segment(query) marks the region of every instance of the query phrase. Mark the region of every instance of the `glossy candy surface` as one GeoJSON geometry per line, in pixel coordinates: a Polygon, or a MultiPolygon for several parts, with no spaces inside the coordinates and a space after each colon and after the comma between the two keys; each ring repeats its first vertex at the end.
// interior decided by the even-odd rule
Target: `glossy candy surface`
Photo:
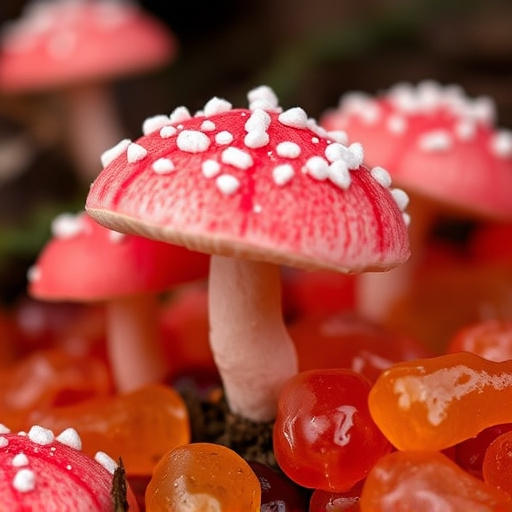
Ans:
{"type": "Polygon", "coordinates": [[[482,473],[484,481],[505,492],[512,497],[512,431],[507,431],[494,439],[490,444],[484,455],[482,469],[482,473]]]}
{"type": "Polygon", "coordinates": [[[431,512],[435,511],[450,512],[512,512],[512,502],[509,496],[465,472],[447,457],[439,452],[421,451],[397,451],[382,457],[373,468],[366,480],[360,500],[361,512],[431,512]]]}
{"type": "Polygon", "coordinates": [[[360,512],[360,507],[359,502],[364,480],[360,480],[352,489],[343,493],[335,493],[319,490],[315,490],[312,494],[309,507],[309,512],[360,512]]]}
{"type": "Polygon", "coordinates": [[[496,438],[512,429],[512,423],[506,423],[489,427],[483,430],[475,436],[460,443],[454,446],[454,459],[457,464],[469,473],[481,479],[483,478],[482,472],[482,468],[486,452],[490,445],[496,438]]]}
{"type": "Polygon", "coordinates": [[[304,512],[307,508],[306,491],[290,480],[282,473],[266,465],[256,461],[248,461],[249,465],[259,479],[261,486],[261,512],[304,512]]]}
{"type": "Polygon", "coordinates": [[[168,450],[190,441],[190,429],[186,407],[180,395],[168,386],[154,384],[145,386],[135,391],[102,399],[91,400],[74,406],[56,408],[34,415],[34,420],[45,427],[57,430],[63,429],[63,425],[71,426],[79,432],[83,443],[83,448],[86,453],[94,453],[101,448],[116,458],[121,456],[127,475],[147,475],[151,473],[156,463],[168,450]]]}
{"type": "Polygon", "coordinates": [[[146,512],[211,512],[260,512],[261,496],[260,481],[247,462],[232,450],[221,445],[206,443],[194,443],[180,446],[165,454],[157,465],[146,491],[146,512]]]}
{"type": "Polygon", "coordinates": [[[367,379],[359,374],[347,369],[332,369],[301,372],[286,383],[280,395],[274,429],[274,452],[279,465],[286,475],[300,485],[309,488],[340,492],[348,490],[364,477],[379,458],[390,451],[391,446],[376,426],[369,413],[367,402],[371,385],[367,379]]]}
{"type": "Polygon", "coordinates": [[[392,444],[400,450],[442,450],[474,436],[487,427],[512,421],[512,408],[502,406],[512,400],[512,361],[496,362],[486,360],[474,354],[464,352],[397,364],[383,372],[371,390],[369,397],[369,406],[373,419],[392,444]]]}

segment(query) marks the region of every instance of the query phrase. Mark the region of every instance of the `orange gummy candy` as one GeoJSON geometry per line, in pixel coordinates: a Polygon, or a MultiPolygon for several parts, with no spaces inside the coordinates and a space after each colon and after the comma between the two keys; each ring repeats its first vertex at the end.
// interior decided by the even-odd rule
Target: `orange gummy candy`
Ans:
{"type": "Polygon", "coordinates": [[[106,451],[115,459],[121,456],[127,475],[150,475],[157,461],[168,451],[179,445],[190,442],[190,429],[188,413],[184,402],[179,394],[170,387],[162,384],[150,384],[132,392],[101,399],[91,400],[72,406],[55,408],[33,415],[29,420],[47,428],[58,431],[70,426],[77,430],[82,440],[83,451],[93,455],[99,450],[106,451]]]}
{"type": "Polygon", "coordinates": [[[412,511],[416,512],[449,511],[512,512],[512,501],[507,494],[489,485],[466,472],[442,453],[427,451],[402,451],[383,456],[372,469],[366,479],[359,502],[361,512],[393,512],[412,511]]]}
{"type": "Polygon", "coordinates": [[[492,441],[486,451],[484,456],[482,468],[482,473],[484,481],[502,490],[512,497],[512,430],[502,434],[492,441]]]}
{"type": "Polygon", "coordinates": [[[235,512],[260,512],[261,500],[261,485],[258,478],[247,462],[234,451],[224,446],[210,443],[193,443],[178,447],[164,455],[156,467],[146,490],[146,512],[179,512],[198,511],[235,512]]]}
{"type": "Polygon", "coordinates": [[[512,361],[494,362],[468,352],[447,355],[396,364],[383,372],[374,385],[369,396],[369,406],[372,417],[381,430],[394,446],[401,450],[441,450],[473,437],[486,428],[494,425],[512,422],[512,408],[503,405],[512,402],[512,361]]]}

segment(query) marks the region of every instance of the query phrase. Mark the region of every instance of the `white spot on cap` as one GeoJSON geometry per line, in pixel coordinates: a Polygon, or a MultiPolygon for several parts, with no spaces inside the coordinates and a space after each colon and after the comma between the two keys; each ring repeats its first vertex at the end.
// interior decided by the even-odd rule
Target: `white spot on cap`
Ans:
{"type": "Polygon", "coordinates": [[[329,163],[323,158],[319,156],[315,156],[308,159],[304,167],[303,171],[307,173],[317,180],[324,180],[328,177],[329,167],[329,163]]]}
{"type": "Polygon", "coordinates": [[[204,108],[204,116],[210,116],[228,111],[232,109],[232,104],[224,99],[216,97],[211,98],[206,104],[204,108]]]}
{"type": "Polygon", "coordinates": [[[277,185],[282,186],[289,182],[293,177],[295,173],[293,167],[289,164],[282,164],[284,165],[279,165],[274,168],[272,172],[273,180],[277,185]]]}
{"type": "Polygon", "coordinates": [[[207,160],[202,163],[202,171],[203,175],[207,178],[211,178],[216,176],[220,171],[221,167],[219,163],[217,161],[213,160],[207,160]]]}
{"type": "Polygon", "coordinates": [[[223,174],[216,178],[216,186],[223,194],[227,195],[231,195],[235,193],[239,189],[240,185],[239,180],[235,177],[231,175],[227,174],[223,174]]]}
{"type": "Polygon", "coordinates": [[[211,131],[215,130],[216,126],[214,122],[210,120],[206,120],[202,122],[201,126],[201,130],[204,131],[211,131]]]}
{"type": "Polygon", "coordinates": [[[31,469],[23,468],[18,471],[15,475],[12,483],[14,488],[18,491],[23,493],[33,491],[36,485],[36,478],[35,474],[31,469]]]}
{"type": "Polygon", "coordinates": [[[390,190],[394,200],[398,207],[402,213],[406,209],[409,202],[409,198],[406,192],[401,189],[397,188],[390,190]]]}
{"type": "Polygon", "coordinates": [[[54,441],[55,437],[51,430],[38,425],[35,425],[30,428],[28,435],[29,439],[33,442],[40,445],[45,445],[50,444],[54,441]]]}
{"type": "Polygon", "coordinates": [[[176,127],[172,126],[165,126],[161,128],[159,133],[160,137],[164,139],[169,138],[176,134],[177,130],[176,127]]]}
{"type": "Polygon", "coordinates": [[[279,104],[277,96],[271,88],[267,86],[260,86],[251,90],[250,90],[247,96],[249,101],[249,108],[252,110],[260,109],[267,110],[275,110],[279,109],[279,104]]]}
{"type": "Polygon", "coordinates": [[[84,225],[82,217],[83,214],[62,213],[56,216],[51,223],[51,232],[54,237],[62,239],[69,239],[80,235],[84,229],[84,225]]]}
{"type": "Polygon", "coordinates": [[[330,164],[328,170],[328,176],[329,180],[339,187],[345,190],[349,188],[351,182],[351,178],[349,170],[347,165],[344,160],[337,160],[330,164]]]}
{"type": "Polygon", "coordinates": [[[27,466],[29,462],[28,457],[23,453],[18,453],[13,457],[12,462],[12,466],[16,467],[20,467],[27,466]]]}
{"type": "Polygon", "coordinates": [[[276,151],[279,156],[287,158],[295,158],[299,157],[301,153],[301,149],[299,145],[292,142],[286,141],[278,144],[276,148],[276,151]]]}
{"type": "Polygon", "coordinates": [[[97,462],[101,464],[109,473],[114,474],[115,470],[117,469],[118,465],[109,455],[101,451],[99,451],[95,454],[94,458],[97,462]]]}
{"type": "Polygon", "coordinates": [[[127,159],[128,163],[135,163],[141,160],[146,157],[148,153],[147,149],[136,143],[130,143],[127,148],[127,159]]]}
{"type": "Polygon", "coordinates": [[[348,150],[347,147],[339,143],[332,143],[327,146],[324,153],[328,161],[331,162],[344,158],[348,150]]]}
{"type": "Polygon", "coordinates": [[[398,135],[402,134],[406,131],[407,127],[407,123],[406,119],[402,116],[398,115],[392,115],[387,119],[386,124],[387,128],[390,132],[398,135]]]}
{"type": "Polygon", "coordinates": [[[76,450],[82,450],[82,442],[80,437],[75,429],[70,427],[62,431],[56,438],[57,441],[76,450]]]}
{"type": "Polygon", "coordinates": [[[250,154],[240,149],[233,147],[229,147],[222,152],[221,159],[223,163],[229,164],[240,169],[247,169],[254,163],[250,154]]]}
{"type": "MultiPolygon", "coordinates": [[[[327,131],[326,133],[327,137],[338,143],[345,145],[348,143],[348,136],[346,132],[342,130],[335,130],[331,131],[327,131]]],[[[318,142],[318,139],[315,141],[318,142]]]]}
{"type": "Polygon", "coordinates": [[[409,214],[405,212],[402,213],[402,218],[406,226],[409,226],[411,221],[411,218],[409,214]]]}
{"type": "Polygon", "coordinates": [[[175,108],[174,110],[169,117],[171,122],[174,123],[179,123],[183,121],[185,121],[191,118],[191,115],[189,111],[186,107],[182,106],[175,108]]]}
{"type": "Polygon", "coordinates": [[[303,129],[308,127],[308,118],[306,112],[302,108],[298,107],[294,107],[285,111],[280,114],[278,118],[280,123],[286,126],[303,129]]]}
{"type": "Polygon", "coordinates": [[[157,115],[148,118],[144,121],[142,127],[142,131],[144,135],[148,135],[152,133],[160,130],[164,127],[170,125],[171,121],[169,117],[164,115],[157,115]]]}
{"type": "Polygon", "coordinates": [[[500,157],[505,158],[512,156],[512,131],[506,130],[499,130],[493,137],[491,143],[491,147],[495,155],[500,157]]]}
{"type": "Polygon", "coordinates": [[[4,437],[5,436],[0,436],[0,448],[4,448],[8,446],[9,442],[8,438],[4,437]]]}
{"type": "Polygon", "coordinates": [[[224,145],[230,144],[233,140],[234,138],[232,134],[228,131],[221,131],[215,135],[215,141],[217,144],[224,145]]]}
{"type": "Polygon", "coordinates": [[[255,213],[261,213],[262,211],[262,206],[259,204],[255,204],[253,207],[252,211],[255,213]]]}
{"type": "Polygon", "coordinates": [[[100,160],[104,168],[126,151],[131,141],[130,139],[123,139],[117,144],[111,148],[102,153],[100,160]]]}
{"type": "Polygon", "coordinates": [[[11,431],[11,429],[10,429],[6,426],[5,425],[0,423],[0,434],[4,434],[12,432],[11,431]]]}
{"type": "Polygon", "coordinates": [[[418,142],[420,149],[429,152],[442,152],[450,150],[452,147],[452,137],[447,131],[443,130],[435,130],[424,134],[419,138],[418,142]]]}
{"type": "Polygon", "coordinates": [[[266,131],[271,121],[270,115],[265,111],[261,109],[255,109],[252,113],[248,120],[246,122],[244,127],[247,132],[250,132],[254,130],[261,131],[266,131]]]}
{"type": "Polygon", "coordinates": [[[159,159],[152,163],[152,170],[158,174],[166,174],[171,172],[175,170],[175,167],[172,161],[168,158],[159,158],[159,159]]]}
{"type": "Polygon", "coordinates": [[[209,147],[211,142],[207,135],[201,131],[193,130],[184,130],[179,133],[177,139],[177,145],[180,150],[191,153],[197,153],[206,151],[209,147]]]}
{"type": "Polygon", "coordinates": [[[473,120],[469,119],[465,119],[458,122],[454,127],[454,131],[459,140],[466,141],[472,140],[476,133],[476,124],[473,120]]]}
{"type": "Polygon", "coordinates": [[[391,177],[388,171],[381,167],[377,166],[372,168],[370,172],[373,178],[381,185],[386,188],[390,187],[392,183],[391,177]]]}
{"type": "Polygon", "coordinates": [[[248,147],[252,149],[263,147],[269,143],[269,136],[267,132],[263,131],[255,130],[251,130],[253,131],[248,132],[244,138],[244,144],[248,147]]]}
{"type": "Polygon", "coordinates": [[[343,158],[347,164],[348,168],[352,170],[357,169],[363,164],[364,156],[364,150],[362,144],[358,142],[354,142],[348,147],[348,151],[345,154],[343,158]]]}

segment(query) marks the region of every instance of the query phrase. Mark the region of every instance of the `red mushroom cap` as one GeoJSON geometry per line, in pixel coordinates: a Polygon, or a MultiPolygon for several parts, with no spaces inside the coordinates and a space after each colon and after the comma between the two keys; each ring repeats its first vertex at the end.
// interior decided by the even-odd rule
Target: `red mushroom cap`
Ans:
{"type": "Polygon", "coordinates": [[[48,300],[67,300],[94,301],[105,300],[145,292],[161,292],[179,284],[207,277],[209,260],[204,254],[190,251],[182,247],[158,242],[137,236],[127,235],[106,229],[83,212],[78,214],[61,214],[52,223],[53,237],[43,249],[36,263],[29,272],[29,292],[31,296],[48,300]]]}
{"type": "Polygon", "coordinates": [[[415,192],[463,210],[475,212],[479,215],[507,219],[512,218],[512,132],[494,126],[495,106],[489,97],[471,99],[457,86],[442,86],[432,81],[423,81],[415,87],[409,84],[398,84],[375,97],[360,93],[347,93],[342,97],[338,108],[327,111],[319,122],[327,130],[345,130],[351,141],[359,141],[365,146],[365,158],[371,164],[384,166],[390,173],[395,183],[410,193],[415,192]]]}
{"type": "Polygon", "coordinates": [[[389,190],[389,175],[381,168],[368,169],[362,163],[362,148],[358,144],[348,147],[325,136],[325,132],[298,107],[282,112],[271,89],[264,86],[249,92],[250,109],[232,109],[230,102],[214,97],[193,117],[185,107],[179,107],[169,116],[158,116],[146,120],[143,127],[144,135],[135,142],[124,140],[102,156],[104,168],[91,187],[86,204],[87,212],[102,224],[120,231],[135,233],[209,253],[246,258],[305,268],[324,268],[345,272],[386,269],[405,261],[409,255],[408,235],[402,212],[406,204],[406,194],[397,189],[389,190]]]}
{"type": "MultiPolygon", "coordinates": [[[[74,429],[67,429],[55,438],[52,431],[39,426],[33,426],[28,433],[12,433],[2,425],[0,436],[0,511],[19,512],[30,510],[58,510],[64,512],[112,512],[113,508],[111,493],[113,473],[117,465],[107,454],[99,452],[94,459],[81,452],[81,440],[74,429]]],[[[131,499],[130,510],[138,510],[136,503],[131,499]]]]}
{"type": "Polygon", "coordinates": [[[14,92],[47,89],[79,82],[101,80],[149,70],[167,64],[176,54],[177,44],[173,35],[160,21],[136,6],[133,2],[124,2],[117,0],[56,0],[43,2],[39,0],[30,4],[22,18],[6,26],[1,45],[0,60],[0,90],[14,92]]]}

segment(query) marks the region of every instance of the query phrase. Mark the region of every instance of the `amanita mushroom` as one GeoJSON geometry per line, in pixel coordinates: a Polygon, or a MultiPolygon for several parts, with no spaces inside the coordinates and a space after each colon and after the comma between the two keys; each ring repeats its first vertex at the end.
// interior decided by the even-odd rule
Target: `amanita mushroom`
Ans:
{"type": "MultiPolygon", "coordinates": [[[[104,452],[98,452],[93,459],[81,451],[81,441],[77,432],[71,428],[66,429],[57,436],[50,430],[37,425],[31,427],[28,432],[12,433],[6,426],[0,425],[0,510],[12,512],[22,512],[30,510],[57,510],[61,512],[115,512],[111,493],[113,485],[113,474],[118,464],[104,452]]],[[[133,494],[128,488],[127,502],[129,512],[137,512],[139,508],[133,494]]]]}
{"type": "Polygon", "coordinates": [[[373,321],[383,321],[394,301],[407,291],[422,259],[429,232],[440,214],[471,218],[512,220],[512,132],[495,127],[495,103],[488,97],[469,98],[459,86],[443,86],[433,81],[424,81],[415,86],[402,82],[373,97],[367,94],[351,92],[342,96],[338,108],[329,110],[320,118],[320,123],[326,130],[345,130],[350,141],[358,141],[364,145],[366,161],[371,165],[382,165],[389,171],[394,183],[403,188],[412,199],[410,211],[413,221],[410,227],[411,257],[406,264],[386,274],[365,274],[358,278],[358,309],[373,321]]]}
{"type": "Polygon", "coordinates": [[[123,232],[133,233],[212,254],[209,278],[210,345],[223,382],[228,404],[233,412],[256,422],[271,420],[275,415],[278,394],[285,380],[297,372],[297,357],[281,315],[280,265],[345,272],[356,272],[384,270],[404,262],[410,253],[404,215],[395,199],[401,196],[399,190],[390,190],[385,170],[370,170],[362,165],[362,151],[359,145],[348,147],[330,137],[299,106],[282,112],[270,87],[262,86],[249,91],[250,109],[234,109],[228,101],[214,97],[193,117],[185,107],[179,107],[169,116],[157,116],[146,120],[143,126],[144,135],[135,142],[124,140],[102,156],[104,168],[92,185],[86,203],[87,212],[104,226],[123,232]]]}
{"type": "Polygon", "coordinates": [[[168,64],[176,54],[177,43],[169,29],[157,19],[137,6],[134,1],[127,2],[118,0],[32,0],[27,6],[22,17],[5,26],[0,46],[0,91],[7,95],[59,91],[59,98],[63,103],[68,121],[67,129],[75,164],[88,185],[100,170],[96,156],[119,140],[122,132],[114,104],[106,82],[133,74],[147,72],[168,64]]]}
{"type": "Polygon", "coordinates": [[[161,381],[169,370],[166,366],[159,334],[158,318],[160,313],[158,294],[183,283],[206,278],[208,273],[208,257],[201,253],[190,251],[182,247],[150,240],[146,238],[118,233],[105,228],[94,221],[84,212],[77,214],[61,214],[52,223],[53,236],[44,247],[35,264],[30,270],[28,292],[32,297],[48,301],[101,302],[105,304],[107,323],[107,350],[115,384],[119,391],[130,391],[150,382],[161,381]]]}

